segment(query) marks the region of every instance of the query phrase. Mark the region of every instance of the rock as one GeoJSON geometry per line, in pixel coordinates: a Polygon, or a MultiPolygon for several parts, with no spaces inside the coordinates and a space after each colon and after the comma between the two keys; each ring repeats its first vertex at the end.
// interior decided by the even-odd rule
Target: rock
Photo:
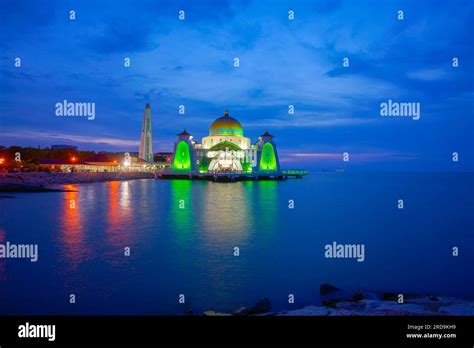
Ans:
{"type": "Polygon", "coordinates": [[[254,307],[253,307],[248,311],[248,315],[262,314],[263,313],[270,312],[271,308],[271,302],[266,298],[259,300],[254,307]]]}
{"type": "Polygon", "coordinates": [[[242,307],[238,309],[232,313],[232,315],[239,316],[243,316],[248,315],[249,309],[246,307],[242,307]]]}
{"type": "Polygon", "coordinates": [[[252,316],[256,316],[259,317],[270,316],[275,316],[281,314],[278,312],[265,312],[267,313],[256,314],[252,316]]]}
{"type": "Polygon", "coordinates": [[[383,302],[377,307],[373,310],[380,312],[385,315],[432,315],[437,314],[424,307],[420,305],[416,304],[400,304],[391,301],[387,302],[383,302]]]}
{"type": "Polygon", "coordinates": [[[279,315],[288,316],[324,316],[329,315],[330,311],[326,308],[324,307],[314,306],[310,305],[312,306],[307,306],[300,309],[293,310],[281,313],[277,314],[279,315]]]}
{"type": "Polygon", "coordinates": [[[359,291],[354,294],[352,299],[357,302],[363,300],[365,297],[362,291],[359,291]]]}
{"type": "Polygon", "coordinates": [[[336,307],[337,309],[341,309],[356,310],[365,309],[365,303],[361,302],[349,302],[344,301],[337,303],[336,307]]]}
{"type": "Polygon", "coordinates": [[[454,304],[458,303],[463,300],[461,300],[457,298],[450,297],[446,297],[438,296],[438,300],[436,302],[442,305],[442,306],[454,304]]]}
{"type": "Polygon", "coordinates": [[[360,291],[356,292],[355,294],[346,290],[342,290],[330,284],[321,284],[320,288],[321,300],[322,304],[327,307],[332,308],[336,308],[338,303],[343,302],[355,302],[363,300],[365,298],[364,294],[360,291]]]}
{"type": "Polygon", "coordinates": [[[339,298],[334,298],[330,299],[327,299],[322,301],[323,305],[330,308],[336,308],[338,303],[347,301],[349,299],[339,298]]]}
{"type": "Polygon", "coordinates": [[[365,309],[336,309],[330,311],[329,316],[362,316],[377,315],[372,312],[365,309]]]}
{"type": "Polygon", "coordinates": [[[287,310],[279,312],[270,312],[271,308],[271,302],[266,298],[259,300],[254,307],[250,308],[244,307],[239,308],[231,314],[208,311],[203,315],[220,316],[226,316],[230,315],[239,316],[253,315],[264,316],[416,316],[423,315],[428,316],[459,315],[474,316],[474,301],[464,300],[455,298],[429,295],[409,294],[404,294],[404,304],[398,303],[398,293],[387,292],[379,293],[359,290],[354,293],[354,289],[350,292],[346,290],[342,290],[328,283],[320,285],[321,299],[323,306],[309,305],[299,309],[287,310]]]}
{"type": "Polygon", "coordinates": [[[322,295],[322,296],[335,291],[340,290],[340,289],[330,284],[324,283],[320,285],[320,295],[322,295]]]}
{"type": "Polygon", "coordinates": [[[365,300],[361,300],[360,303],[363,303],[366,309],[367,308],[368,310],[372,310],[380,306],[383,302],[382,300],[378,299],[363,299],[365,300]]]}
{"type": "MultiPolygon", "coordinates": [[[[147,178],[152,178],[155,176],[151,173],[145,172],[90,172],[86,173],[82,172],[78,173],[55,173],[31,172],[29,173],[20,173],[0,175],[0,191],[7,192],[50,192],[48,186],[53,185],[76,184],[82,183],[99,182],[114,180],[129,180],[147,178]]],[[[61,190],[66,192],[69,190],[61,190]]]]}
{"type": "Polygon", "coordinates": [[[465,305],[459,304],[453,304],[453,305],[442,307],[439,310],[440,313],[450,315],[451,315],[474,316],[474,307],[470,307],[465,305]]]}
{"type": "Polygon", "coordinates": [[[229,316],[232,314],[226,313],[216,312],[212,310],[208,310],[203,313],[204,316],[229,316]]]}
{"type": "Polygon", "coordinates": [[[383,292],[382,294],[381,292],[381,299],[385,301],[397,301],[398,298],[398,294],[394,293],[387,292],[383,292]]]}
{"type": "Polygon", "coordinates": [[[380,300],[380,297],[378,293],[371,292],[367,291],[361,291],[364,297],[364,300],[380,300]]]}
{"type": "Polygon", "coordinates": [[[192,316],[194,315],[192,307],[188,305],[185,310],[184,315],[188,316],[192,316]]]}

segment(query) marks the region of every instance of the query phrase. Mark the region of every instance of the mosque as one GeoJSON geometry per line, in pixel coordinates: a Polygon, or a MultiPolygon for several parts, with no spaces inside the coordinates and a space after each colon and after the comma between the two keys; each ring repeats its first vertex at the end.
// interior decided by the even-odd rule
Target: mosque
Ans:
{"type": "Polygon", "coordinates": [[[228,111],[225,111],[223,116],[218,118],[211,124],[208,136],[204,137],[200,143],[186,130],[178,134],[171,161],[171,171],[180,174],[189,174],[193,173],[200,174],[229,173],[256,174],[266,174],[277,175],[281,172],[276,145],[273,140],[274,136],[266,132],[259,137],[257,142],[252,144],[250,139],[244,136],[243,128],[238,120],[230,116],[228,111]]]}

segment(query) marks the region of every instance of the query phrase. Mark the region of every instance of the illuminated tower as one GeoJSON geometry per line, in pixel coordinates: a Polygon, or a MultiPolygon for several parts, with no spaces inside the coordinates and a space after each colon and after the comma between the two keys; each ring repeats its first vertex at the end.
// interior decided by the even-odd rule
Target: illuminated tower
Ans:
{"type": "Polygon", "coordinates": [[[276,145],[273,140],[274,136],[265,131],[265,133],[259,137],[259,140],[257,144],[258,148],[258,170],[261,172],[280,172],[280,167],[276,145]]]}
{"type": "Polygon", "coordinates": [[[151,113],[150,105],[147,104],[144,112],[142,124],[141,137],[139,152],[139,158],[147,162],[152,163],[153,161],[152,137],[151,113]]]}
{"type": "Polygon", "coordinates": [[[172,168],[174,171],[185,172],[190,172],[194,170],[194,155],[192,137],[185,129],[182,133],[177,134],[178,138],[176,142],[172,160],[172,168]]]}

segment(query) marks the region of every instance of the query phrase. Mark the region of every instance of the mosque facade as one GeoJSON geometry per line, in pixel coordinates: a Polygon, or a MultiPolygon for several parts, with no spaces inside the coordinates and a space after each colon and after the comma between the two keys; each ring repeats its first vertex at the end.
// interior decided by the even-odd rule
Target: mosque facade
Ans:
{"type": "Polygon", "coordinates": [[[216,119],[209,128],[209,135],[205,137],[199,142],[186,130],[178,134],[171,161],[171,171],[180,174],[187,174],[198,173],[202,174],[223,173],[266,174],[277,174],[281,172],[278,156],[277,147],[274,141],[274,136],[266,131],[253,144],[250,139],[244,136],[244,131],[240,122],[225,111],[223,116],[216,119]]]}

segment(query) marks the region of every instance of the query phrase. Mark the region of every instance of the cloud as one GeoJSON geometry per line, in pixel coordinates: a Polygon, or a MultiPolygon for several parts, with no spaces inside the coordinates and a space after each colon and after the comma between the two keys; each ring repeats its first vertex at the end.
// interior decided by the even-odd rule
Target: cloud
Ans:
{"type": "Polygon", "coordinates": [[[411,79],[415,80],[428,81],[434,81],[449,78],[449,74],[447,73],[445,69],[438,68],[435,68],[431,69],[426,69],[414,71],[407,73],[407,76],[411,79]]]}
{"type": "Polygon", "coordinates": [[[73,134],[61,133],[46,131],[33,131],[18,129],[10,129],[1,136],[5,138],[12,137],[16,137],[16,134],[22,134],[22,139],[27,139],[50,142],[53,141],[70,142],[82,144],[95,144],[108,145],[114,147],[135,147],[139,146],[139,141],[135,140],[121,139],[117,138],[89,136],[73,134]]]}
{"type": "Polygon", "coordinates": [[[341,158],[342,154],[340,153],[295,153],[293,154],[289,154],[289,156],[298,157],[309,157],[328,158],[341,158]]]}
{"type": "Polygon", "coordinates": [[[86,45],[99,53],[106,54],[125,52],[129,53],[149,51],[155,49],[159,46],[153,39],[153,28],[150,22],[142,21],[135,21],[125,20],[118,18],[114,18],[96,28],[94,34],[90,33],[87,34],[88,40],[83,39],[86,45]]]}
{"type": "Polygon", "coordinates": [[[318,0],[320,1],[316,1],[310,5],[315,11],[321,14],[326,14],[334,12],[339,9],[343,1],[339,0],[318,0]]]}
{"type": "Polygon", "coordinates": [[[315,114],[312,116],[307,116],[303,117],[290,115],[284,119],[268,119],[268,118],[255,121],[246,122],[244,127],[255,128],[260,128],[264,127],[273,128],[286,128],[290,127],[299,128],[324,127],[351,126],[369,124],[377,122],[377,119],[373,118],[341,117],[319,117],[315,114]]]}
{"type": "MultiPolygon", "coordinates": [[[[171,1],[122,1],[119,8],[115,1],[98,6],[94,5],[87,8],[89,14],[92,9],[101,17],[101,22],[91,23],[85,33],[80,37],[80,41],[86,46],[100,54],[128,53],[149,52],[155,50],[160,47],[160,39],[182,27],[199,25],[202,31],[213,29],[224,24],[235,16],[235,9],[242,11],[249,2],[248,0],[233,1],[221,0],[201,0],[197,2],[178,3],[171,1]],[[178,15],[181,10],[185,11],[185,20],[179,20],[178,15]]],[[[241,40],[240,44],[244,45],[248,44],[253,40],[255,32],[249,29],[247,34],[243,32],[235,33],[234,37],[241,40]]]]}
{"type": "MultiPolygon", "coordinates": [[[[396,4],[389,1],[220,1],[161,1],[157,0],[121,1],[104,0],[99,2],[49,3],[0,1],[0,16],[8,15],[7,21],[2,21],[5,48],[0,55],[4,67],[0,77],[0,122],[6,126],[35,130],[36,136],[20,131],[6,136],[12,144],[26,137],[33,143],[38,139],[47,144],[59,137],[100,149],[99,144],[115,147],[136,145],[139,132],[144,105],[148,102],[152,105],[155,142],[164,148],[171,147],[176,133],[185,128],[194,133],[205,132],[210,123],[228,107],[252,136],[268,128],[277,128],[278,146],[281,151],[287,146],[298,146],[296,153],[336,152],[363,144],[375,149],[425,151],[427,155],[452,145],[459,151],[469,152],[472,148],[472,139],[466,129],[472,129],[472,83],[473,37],[469,30],[474,17],[474,4],[470,1],[459,0],[455,3],[404,2],[406,21],[396,21],[396,4]],[[420,123],[380,122],[378,107],[380,100],[420,100],[428,116],[420,123]],[[51,109],[56,100],[96,100],[100,115],[94,123],[60,122],[52,117],[51,109]],[[66,14],[72,5],[77,11],[77,21],[69,21],[66,14]],[[16,56],[22,56],[23,67],[16,70],[11,63],[16,56]],[[460,57],[459,69],[449,68],[453,56],[460,57]],[[182,7],[186,12],[186,21],[178,21],[178,10],[182,7]],[[132,66],[126,70],[123,66],[123,57],[131,57],[132,66]],[[287,13],[290,8],[296,11],[295,21],[288,21],[287,13]],[[180,103],[186,106],[186,115],[179,116],[177,110],[180,103]],[[343,57],[350,57],[350,68],[342,68],[343,57]],[[235,69],[232,64],[234,56],[240,58],[241,66],[235,69]],[[288,115],[289,104],[295,105],[296,115],[288,115]],[[459,115],[454,123],[449,115],[459,115]]],[[[419,166],[427,161],[420,157],[419,166]]]]}
{"type": "MultiPolygon", "coordinates": [[[[389,152],[379,152],[376,151],[372,152],[350,152],[350,160],[360,162],[378,162],[386,160],[391,160],[401,161],[414,160],[419,159],[417,155],[409,153],[389,152]]],[[[313,159],[324,160],[342,160],[343,156],[343,153],[313,153],[286,153],[286,156],[290,158],[292,157],[310,161],[313,159]]]]}
{"type": "Polygon", "coordinates": [[[2,27],[0,31],[0,45],[3,46],[11,45],[17,42],[17,40],[24,39],[31,35],[35,35],[39,32],[42,32],[57,20],[56,12],[57,4],[56,0],[47,1],[40,4],[34,0],[24,0],[20,1],[14,0],[2,0],[0,3],[0,20],[2,27]]]}

